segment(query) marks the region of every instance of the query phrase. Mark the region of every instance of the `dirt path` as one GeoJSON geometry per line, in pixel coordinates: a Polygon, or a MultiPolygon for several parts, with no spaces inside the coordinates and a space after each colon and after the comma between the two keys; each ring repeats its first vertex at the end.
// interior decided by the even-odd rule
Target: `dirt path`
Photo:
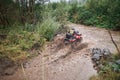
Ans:
{"type": "MultiPolygon", "coordinates": [[[[55,40],[48,45],[47,45],[45,50],[42,54],[26,63],[25,68],[26,66],[25,71],[27,80],[89,80],[89,79],[92,75],[96,75],[96,71],[93,69],[93,65],[91,62],[89,54],[90,56],[90,54],[88,50],[91,48],[108,48],[112,51],[110,52],[116,52],[115,46],[113,44],[107,31],[107,30],[93,27],[89,27],[81,25],[70,24],[70,25],[68,26],[73,27],[81,33],[83,34],[83,42],[80,44],[76,44],[78,45],[74,48],[69,45],[67,46],[64,45],[62,41],[63,35],[60,35],[56,36],[55,40]]],[[[10,76],[5,76],[0,78],[0,80],[25,80],[25,75],[23,75],[23,73],[21,69],[19,69],[14,75],[10,76]]],[[[112,33],[113,37],[119,48],[120,50],[120,32],[113,32],[112,30],[112,33]]]]}

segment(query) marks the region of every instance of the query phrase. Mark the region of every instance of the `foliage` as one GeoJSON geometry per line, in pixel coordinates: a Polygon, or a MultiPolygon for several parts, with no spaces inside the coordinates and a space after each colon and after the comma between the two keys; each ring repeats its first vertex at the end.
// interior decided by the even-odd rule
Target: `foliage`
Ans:
{"type": "Polygon", "coordinates": [[[48,41],[52,39],[54,36],[56,32],[59,27],[59,23],[55,22],[52,18],[48,18],[46,21],[45,19],[41,25],[38,24],[36,29],[36,33],[37,32],[43,37],[47,39],[48,41]]]}
{"type": "Polygon", "coordinates": [[[0,13],[1,11],[0,16],[0,25],[6,26],[7,25],[12,25],[16,22],[22,23],[23,24],[27,23],[34,24],[38,22],[38,18],[40,20],[39,22],[43,20],[41,20],[42,18],[42,11],[44,11],[44,5],[46,0],[1,0],[0,3],[0,13]]]}
{"type": "Polygon", "coordinates": [[[94,76],[89,79],[91,80],[120,80],[120,74],[119,74],[115,72],[110,71],[110,72],[107,73],[107,74],[99,76],[94,76]]]}
{"type": "MultiPolygon", "coordinates": [[[[53,12],[51,14],[51,11],[54,11],[55,14],[55,11],[50,8],[52,7],[48,7],[46,3],[45,5],[44,2],[46,0],[41,0],[36,4],[30,4],[35,2],[32,2],[37,0],[30,0],[30,2],[28,2],[29,6],[26,5],[26,1],[28,0],[21,1],[23,0],[17,0],[14,2],[10,0],[6,1],[2,0],[2,4],[0,4],[1,7],[0,10],[2,13],[0,16],[2,20],[0,20],[1,21],[0,24],[1,24],[0,27],[0,57],[6,56],[15,61],[22,60],[23,58],[25,59],[31,55],[29,51],[30,51],[37,48],[39,50],[41,50],[44,45],[47,39],[49,42],[54,36],[59,27],[59,23],[55,21],[55,19],[51,17],[53,12]],[[6,25],[8,20],[9,23],[11,23],[11,25],[6,25]],[[10,13],[10,11],[11,10],[14,12],[10,13]],[[5,12],[5,9],[9,11],[5,12]],[[13,8],[8,8],[11,7],[13,8]],[[20,24],[23,23],[25,24],[20,24]],[[4,19],[6,20],[3,20],[4,19]]],[[[64,13],[60,14],[62,16],[63,14],[64,13]]]]}
{"type": "MultiPolygon", "coordinates": [[[[15,61],[20,61],[24,59],[26,59],[31,56],[33,56],[30,52],[35,49],[40,50],[43,48],[46,41],[50,41],[58,31],[60,26],[59,23],[65,23],[66,19],[66,16],[63,14],[65,14],[67,9],[64,9],[63,5],[67,5],[63,3],[56,3],[56,7],[57,7],[56,9],[50,7],[54,5],[55,4],[44,4],[44,1],[45,0],[42,0],[39,3],[33,5],[33,7],[31,4],[31,8],[34,9],[32,12],[28,10],[27,11],[27,6],[26,6],[21,3],[21,7],[19,6],[19,2],[15,2],[15,3],[12,1],[9,3],[10,0],[8,0],[8,4],[7,6],[10,6],[10,3],[12,3],[11,6],[16,5],[17,5],[17,7],[12,7],[16,9],[13,9],[14,12],[15,10],[16,16],[13,11],[13,14],[5,13],[5,14],[14,18],[13,23],[10,22],[12,21],[8,20],[12,18],[6,19],[12,24],[10,25],[6,25],[6,23],[2,25],[0,25],[0,57],[6,56],[15,61]],[[21,21],[22,19],[24,24],[21,24],[21,21]],[[60,8],[61,6],[63,7],[58,9],[59,6],[60,8]],[[15,18],[13,17],[14,15],[15,17],[15,18]],[[23,10],[24,12],[21,11],[23,10]],[[58,22],[55,21],[60,21],[58,22]],[[19,10],[20,8],[20,12],[19,10]],[[35,19],[35,23],[34,21],[35,19]],[[34,22],[31,22],[32,21],[34,22]]],[[[7,1],[4,1],[5,5],[7,2],[7,1]]],[[[22,3],[27,3],[25,2],[24,2],[22,3]]],[[[6,7],[7,10],[8,7],[6,7]]],[[[5,6],[4,4],[3,7],[5,6]]],[[[29,0],[31,1],[33,0],[29,0]]],[[[27,0],[24,0],[25,1],[27,0]]]]}
{"type": "Polygon", "coordinates": [[[48,6],[51,6],[51,10],[52,14],[51,12],[52,16],[53,17],[57,20],[55,21],[57,21],[62,24],[66,24],[68,15],[69,5],[68,6],[66,2],[62,2],[60,3],[52,3],[48,6]]]}
{"type": "Polygon", "coordinates": [[[47,40],[51,40],[59,27],[59,24],[56,22],[51,18],[44,20],[41,25],[40,23],[39,23],[35,25],[31,24],[27,24],[27,23],[23,26],[19,26],[15,24],[15,25],[12,26],[12,29],[9,30],[7,34],[7,37],[3,39],[0,40],[0,57],[6,56],[15,61],[19,61],[24,60],[31,56],[32,55],[28,52],[35,49],[42,50],[42,48],[44,45],[46,41],[47,40]]]}
{"type": "Polygon", "coordinates": [[[3,40],[1,40],[0,47],[0,54],[1,58],[3,56],[7,56],[11,59],[15,61],[21,60],[23,59],[27,59],[25,58],[29,57],[29,53],[28,52],[32,47],[35,43],[39,43],[40,47],[39,48],[40,50],[41,46],[43,46],[45,42],[45,38],[39,37],[41,36],[37,33],[33,32],[29,32],[25,30],[20,26],[19,28],[18,26],[19,30],[18,29],[14,30],[16,29],[11,30],[7,36],[7,38],[3,40]]]}
{"type": "Polygon", "coordinates": [[[119,10],[120,1],[118,0],[87,0],[87,2],[82,6],[77,5],[73,6],[72,7],[69,11],[69,17],[68,17],[70,21],[77,23],[80,23],[88,25],[92,25],[100,27],[108,28],[116,30],[120,30],[120,23],[119,25],[120,17],[120,8],[119,10]]]}

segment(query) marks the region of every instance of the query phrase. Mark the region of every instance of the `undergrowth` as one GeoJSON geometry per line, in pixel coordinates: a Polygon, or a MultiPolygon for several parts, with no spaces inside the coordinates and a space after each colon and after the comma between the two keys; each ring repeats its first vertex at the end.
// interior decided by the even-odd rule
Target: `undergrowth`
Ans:
{"type": "Polygon", "coordinates": [[[118,0],[112,1],[114,0],[98,0],[100,1],[94,0],[87,0],[85,4],[84,5],[76,4],[71,5],[71,9],[70,7],[68,14],[69,12],[68,20],[72,21],[71,22],[83,24],[87,25],[91,25],[93,26],[106,28],[116,30],[120,30],[120,21],[119,23],[120,19],[120,10],[118,10],[119,8],[120,1],[118,0]]]}
{"type": "Polygon", "coordinates": [[[30,51],[34,50],[38,50],[42,51],[43,48],[46,42],[46,41],[50,41],[52,39],[56,32],[59,27],[59,24],[52,19],[49,18],[49,19],[44,20],[41,24],[39,23],[35,25],[31,24],[26,24],[23,26],[24,25],[20,25],[22,26],[15,24],[12,26],[11,26],[10,30],[6,30],[2,29],[4,30],[1,29],[1,33],[2,33],[4,34],[0,35],[1,39],[0,37],[0,58],[5,56],[8,57],[16,62],[20,62],[25,60],[29,57],[31,56],[30,51]],[[6,34],[5,33],[5,31],[7,31],[6,34]],[[5,34],[5,37],[3,37],[4,35],[5,34]]]}

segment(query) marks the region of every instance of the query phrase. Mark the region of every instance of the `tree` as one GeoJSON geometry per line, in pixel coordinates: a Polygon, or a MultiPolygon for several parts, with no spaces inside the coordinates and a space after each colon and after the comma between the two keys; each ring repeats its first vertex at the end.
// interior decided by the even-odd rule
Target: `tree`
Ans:
{"type": "Polygon", "coordinates": [[[10,12],[10,6],[14,5],[14,3],[10,0],[1,0],[0,3],[0,25],[6,25],[10,24],[9,20],[8,19],[9,17],[8,16],[10,12]]]}
{"type": "MultiPolygon", "coordinates": [[[[27,23],[31,23],[32,24],[36,22],[37,21],[36,19],[35,6],[39,5],[42,6],[46,3],[44,2],[51,2],[48,0],[1,0],[0,3],[0,25],[7,25],[12,24],[17,21],[24,24],[27,22],[27,23]]],[[[40,10],[42,9],[40,8],[41,9],[37,8],[40,12],[44,9],[40,10]]]]}

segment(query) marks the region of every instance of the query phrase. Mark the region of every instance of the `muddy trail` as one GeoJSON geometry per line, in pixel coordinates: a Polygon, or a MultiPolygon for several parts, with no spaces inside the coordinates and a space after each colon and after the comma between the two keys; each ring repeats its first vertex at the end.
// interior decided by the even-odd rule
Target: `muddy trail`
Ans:
{"type": "MultiPolygon", "coordinates": [[[[5,76],[0,77],[0,80],[89,80],[90,77],[97,74],[96,70],[94,70],[93,65],[91,61],[89,49],[94,48],[102,48],[100,49],[109,48],[112,53],[116,53],[117,52],[115,47],[111,40],[110,36],[107,30],[94,27],[89,27],[82,25],[71,24],[68,26],[73,27],[77,30],[83,35],[83,39],[82,43],[80,43],[74,46],[69,45],[65,45],[63,42],[64,34],[59,34],[55,37],[53,41],[47,44],[44,51],[38,56],[32,59],[24,65],[24,70],[22,69],[18,69],[13,75],[5,76]]],[[[120,32],[117,32],[111,31],[114,41],[115,41],[119,48],[120,50],[120,32]]]]}

